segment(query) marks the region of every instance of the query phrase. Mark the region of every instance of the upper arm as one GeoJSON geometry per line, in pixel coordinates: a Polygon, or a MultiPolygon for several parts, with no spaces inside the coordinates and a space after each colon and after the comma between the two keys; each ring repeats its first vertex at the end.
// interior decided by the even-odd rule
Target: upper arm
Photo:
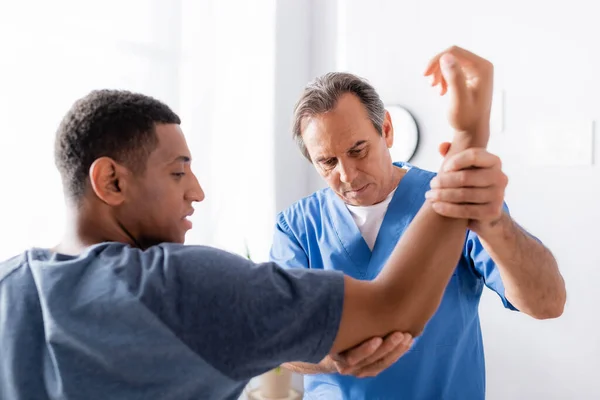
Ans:
{"type": "MultiPolygon", "coordinates": [[[[341,319],[335,340],[331,349],[331,353],[338,353],[355,346],[365,340],[378,335],[375,333],[388,333],[389,321],[389,315],[385,314],[386,302],[383,301],[375,283],[357,280],[345,275],[344,280],[344,299],[341,319]]],[[[270,255],[271,260],[286,268],[310,268],[309,258],[306,251],[298,237],[290,227],[283,213],[280,213],[277,218],[270,255]]]]}
{"type": "Polygon", "coordinates": [[[145,301],[171,328],[182,341],[214,367],[233,379],[247,379],[260,374],[285,362],[295,361],[318,362],[329,352],[339,325],[343,304],[344,281],[341,274],[327,271],[285,270],[274,263],[255,264],[245,258],[219,250],[200,246],[173,246],[166,248],[162,255],[150,257],[146,264],[146,285],[154,294],[146,295],[145,301]]]}
{"type": "Polygon", "coordinates": [[[308,256],[297,237],[293,233],[285,219],[284,215],[281,212],[278,216],[274,231],[272,245],[269,256],[270,260],[285,268],[309,268],[309,263],[308,256]]]}

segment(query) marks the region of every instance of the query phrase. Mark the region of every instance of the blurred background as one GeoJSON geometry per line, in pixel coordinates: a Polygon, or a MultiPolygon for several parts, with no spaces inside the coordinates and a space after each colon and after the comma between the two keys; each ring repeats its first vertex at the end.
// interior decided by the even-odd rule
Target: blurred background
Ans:
{"type": "MultiPolygon", "coordinates": [[[[194,157],[193,167],[208,196],[196,209],[195,228],[187,235],[189,244],[209,244],[242,254],[247,243],[256,262],[267,259],[276,212],[325,185],[310,164],[303,159],[291,138],[291,111],[305,84],[317,75],[334,70],[353,72],[370,80],[388,104],[401,104],[412,112],[420,129],[419,145],[411,162],[421,168],[435,169],[441,164],[436,145],[451,137],[445,118],[445,102],[421,75],[430,57],[455,43],[495,63],[495,87],[491,150],[500,156],[510,181],[506,200],[515,219],[546,243],[557,258],[567,284],[568,300],[564,315],[556,321],[538,321],[503,309],[498,297],[486,290],[481,306],[487,364],[487,399],[600,399],[600,348],[596,280],[600,280],[600,190],[599,141],[594,125],[600,118],[600,57],[596,3],[579,0],[549,2],[508,0],[501,2],[466,0],[395,0],[128,0],[80,1],[70,0],[30,1],[0,0],[0,228],[0,259],[5,259],[30,246],[53,246],[62,234],[64,214],[60,181],[53,163],[53,140],[58,123],[73,102],[93,89],[110,88],[138,91],[167,102],[183,119],[182,125],[194,157]]],[[[301,389],[301,379],[294,377],[294,385],[301,389]]]]}

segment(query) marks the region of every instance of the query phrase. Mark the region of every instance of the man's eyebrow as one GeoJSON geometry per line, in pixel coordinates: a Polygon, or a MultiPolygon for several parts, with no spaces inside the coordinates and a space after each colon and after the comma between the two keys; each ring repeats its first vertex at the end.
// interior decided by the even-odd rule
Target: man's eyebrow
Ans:
{"type": "Polygon", "coordinates": [[[347,151],[351,151],[356,149],[360,146],[368,142],[365,140],[361,140],[357,142],[347,151]]]}
{"type": "Polygon", "coordinates": [[[168,164],[172,164],[178,162],[189,163],[191,162],[191,158],[189,156],[181,155],[176,157],[168,164]]]}
{"type": "MultiPolygon", "coordinates": [[[[349,152],[355,150],[359,147],[368,142],[365,140],[361,140],[359,141],[358,141],[350,148],[346,151],[349,152]]],[[[316,162],[321,163],[319,162],[323,162],[336,157],[331,157],[321,156],[316,158],[316,162]]]]}

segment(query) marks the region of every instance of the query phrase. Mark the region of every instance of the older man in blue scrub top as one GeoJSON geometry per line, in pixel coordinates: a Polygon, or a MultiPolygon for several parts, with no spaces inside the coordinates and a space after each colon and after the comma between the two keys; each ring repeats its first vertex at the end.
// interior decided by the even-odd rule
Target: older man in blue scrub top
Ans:
{"type": "MultiPolygon", "coordinates": [[[[470,219],[469,229],[464,241],[464,251],[446,288],[440,306],[410,351],[401,358],[392,337],[374,338],[338,356],[328,356],[318,364],[297,363],[283,364],[287,368],[304,375],[305,399],[431,400],[479,400],[485,398],[485,363],[478,308],[483,288],[487,287],[497,293],[505,308],[523,312],[537,319],[556,318],[562,314],[566,296],[565,286],[554,257],[542,243],[520,227],[510,216],[503,196],[508,179],[502,171],[500,159],[482,148],[470,149],[450,157],[438,175],[404,162],[393,162],[389,151],[394,139],[393,122],[374,88],[364,80],[347,73],[328,73],[309,84],[296,105],[293,136],[304,156],[312,163],[329,187],[298,201],[277,216],[271,259],[288,268],[333,269],[363,280],[372,280],[377,276],[403,233],[426,199],[433,202],[435,211],[447,217],[470,219]]],[[[485,60],[461,48],[454,47],[449,50],[468,78],[477,77],[477,66],[485,60]]],[[[432,70],[439,64],[431,64],[425,75],[434,75],[432,85],[440,85],[442,95],[447,91],[446,82],[432,70]]],[[[449,143],[440,145],[440,153],[447,154],[449,143]]],[[[468,90],[460,96],[471,96],[468,90]]]]}

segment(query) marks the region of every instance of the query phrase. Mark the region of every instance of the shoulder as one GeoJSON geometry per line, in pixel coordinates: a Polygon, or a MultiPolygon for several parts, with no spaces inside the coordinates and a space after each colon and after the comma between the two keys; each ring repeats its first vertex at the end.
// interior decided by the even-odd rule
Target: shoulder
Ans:
{"type": "Polygon", "coordinates": [[[10,278],[14,273],[28,267],[27,257],[27,251],[18,255],[12,257],[7,260],[0,262],[0,283],[2,283],[10,278]]]}
{"type": "Polygon", "coordinates": [[[423,186],[428,185],[432,178],[433,178],[438,174],[432,171],[421,168],[409,163],[405,162],[394,162],[394,165],[408,170],[403,179],[410,177],[406,180],[411,182],[410,184],[418,186],[423,186]]]}
{"type": "Polygon", "coordinates": [[[277,214],[277,224],[283,229],[289,231],[294,231],[306,225],[307,220],[311,220],[316,216],[321,215],[324,211],[333,193],[330,188],[324,188],[309,195],[297,201],[282,211],[277,214]]]}
{"type": "MultiPolygon", "coordinates": [[[[25,322],[30,328],[38,322],[32,321],[34,314],[40,311],[40,305],[37,285],[32,268],[32,261],[38,249],[33,248],[0,263],[0,306],[4,306],[12,321],[12,325],[8,328],[13,331],[25,322]]],[[[2,327],[0,327],[0,336],[2,336],[2,327]]]]}
{"type": "Polygon", "coordinates": [[[113,242],[106,242],[89,247],[79,255],[73,256],[54,253],[40,249],[33,249],[21,256],[0,264],[0,279],[23,265],[35,275],[47,276],[64,281],[79,282],[82,277],[94,277],[95,282],[110,281],[115,277],[122,279],[136,286],[151,282],[165,284],[182,276],[209,274],[218,274],[219,268],[226,264],[234,266],[246,266],[246,258],[218,249],[206,246],[188,245],[173,243],[164,243],[144,249],[139,249],[123,243],[113,242]]]}
{"type": "Polygon", "coordinates": [[[140,249],[120,244],[116,244],[102,247],[94,250],[95,254],[102,262],[107,262],[113,265],[117,269],[128,268],[133,265],[137,265],[144,270],[159,270],[164,272],[170,269],[184,269],[190,266],[198,267],[200,265],[209,267],[213,265],[227,263],[246,264],[247,260],[241,256],[223,250],[208,246],[196,245],[187,245],[175,243],[162,243],[146,249],[140,249]]]}
{"type": "Polygon", "coordinates": [[[124,283],[128,293],[139,299],[151,310],[162,318],[169,318],[166,313],[170,310],[162,310],[160,307],[175,306],[177,301],[183,297],[199,297],[220,292],[234,280],[239,280],[244,271],[250,269],[251,262],[244,257],[222,250],[206,246],[176,244],[178,243],[164,243],[144,249],[140,249],[122,245],[112,245],[97,249],[97,259],[92,261],[104,269],[103,275],[110,281],[113,277],[124,283]]]}
{"type": "Polygon", "coordinates": [[[397,218],[401,216],[411,218],[415,216],[425,201],[425,194],[430,188],[430,183],[437,173],[420,168],[408,163],[402,162],[394,162],[395,166],[407,169],[399,183],[396,192],[388,210],[395,210],[395,212],[400,214],[395,217],[397,218]]]}

